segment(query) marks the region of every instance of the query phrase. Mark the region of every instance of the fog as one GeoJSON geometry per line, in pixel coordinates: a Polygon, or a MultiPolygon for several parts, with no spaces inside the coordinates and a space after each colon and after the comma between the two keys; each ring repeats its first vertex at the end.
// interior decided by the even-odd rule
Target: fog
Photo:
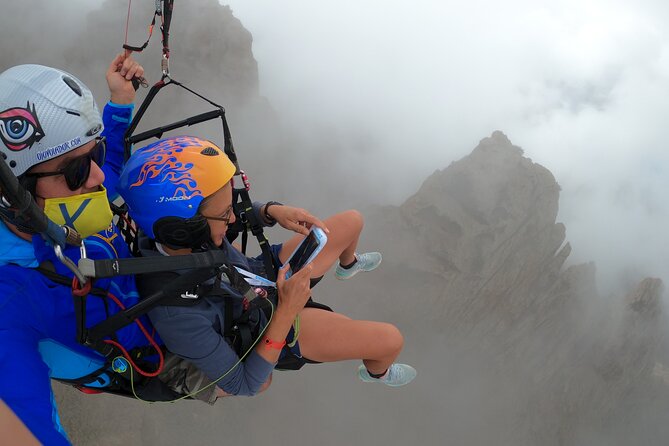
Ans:
{"type": "MultiPolygon", "coordinates": [[[[399,205],[416,192],[427,176],[468,155],[481,139],[500,129],[533,160],[550,170],[561,187],[558,218],[573,249],[568,265],[594,261],[597,266],[597,285],[605,298],[586,300],[597,293],[584,285],[583,300],[542,302],[543,294],[520,305],[523,318],[506,321],[506,290],[480,300],[496,309],[474,321],[446,318],[446,309],[467,307],[439,276],[410,268],[423,252],[381,244],[405,235],[364,233],[360,248],[388,253],[378,272],[342,284],[327,276],[319,287],[318,299],[353,317],[393,321],[407,337],[401,360],[417,367],[418,380],[403,389],[358,384],[353,362],[308,367],[297,373],[277,373],[270,391],[255,398],[231,398],[211,407],[192,402],[153,406],[108,396],[81,397],[72,390],[56,386],[65,426],[79,444],[266,444],[472,444],[663,444],[666,434],[667,386],[647,378],[657,369],[669,376],[664,319],[653,319],[653,330],[628,322],[620,297],[648,275],[669,279],[667,186],[668,153],[664,136],[669,88],[669,6],[663,2],[581,1],[534,2],[450,1],[228,1],[237,22],[222,23],[207,1],[176,1],[172,34],[172,75],[226,107],[241,164],[252,175],[254,199],[273,199],[306,207],[321,216],[354,206],[371,215],[378,205],[399,205]],[[252,34],[254,61],[246,57],[243,26],[252,34]],[[498,336],[490,335],[507,321],[510,326],[498,336]]],[[[72,71],[93,89],[101,106],[107,99],[103,76],[106,65],[123,41],[127,1],[69,2],[65,6],[45,1],[5,2],[0,21],[1,70],[16,63],[43,63],[72,71]]],[[[159,114],[146,117],[152,124],[170,122],[202,109],[180,94],[158,98],[159,114]]],[[[129,43],[143,43],[154,2],[133,2],[129,43]]],[[[159,77],[159,37],[157,28],[149,49],[138,57],[152,83],[159,77]]],[[[216,138],[213,125],[188,131],[216,138]]]]}
{"type": "MultiPolygon", "coordinates": [[[[281,128],[289,128],[312,153],[295,157],[294,163],[307,172],[330,169],[324,185],[341,187],[340,205],[399,204],[416,190],[426,176],[468,153],[479,140],[499,128],[533,160],[552,170],[562,188],[559,219],[565,223],[574,249],[570,262],[596,261],[601,289],[608,292],[646,275],[669,278],[669,261],[664,251],[668,243],[669,209],[663,194],[669,185],[667,144],[663,133],[669,110],[669,37],[665,25],[669,19],[667,2],[579,1],[538,2],[511,0],[502,4],[483,0],[468,2],[418,0],[412,3],[393,1],[290,2],[232,1],[227,3],[253,37],[253,54],[258,64],[257,88],[277,113],[281,128]]],[[[61,68],[97,60],[94,72],[78,73],[104,101],[102,75],[108,51],[118,51],[124,36],[126,2],[112,2],[115,14],[104,14],[115,31],[92,46],[68,40],[86,26],[94,34],[95,26],[81,17],[103,2],[71,2],[59,6],[47,1],[36,17],[30,8],[7,4],[20,13],[3,15],[3,40],[3,64],[46,61],[61,68]],[[61,12],[66,19],[60,22],[47,19],[61,12]],[[60,46],[44,45],[53,36],[60,46]]],[[[186,36],[173,33],[172,45],[184,44],[187,51],[173,53],[173,75],[211,94],[203,79],[224,87],[226,82],[205,69],[197,56],[208,48],[203,31],[196,45],[186,36]]],[[[137,3],[132,8],[129,43],[143,43],[153,8],[137,3]]],[[[273,133],[257,120],[243,119],[232,106],[233,131],[246,143],[249,134],[273,133]]],[[[159,66],[159,36],[157,30],[149,49],[138,58],[156,79],[159,66]]],[[[176,3],[174,27],[183,26],[193,38],[199,32],[178,19],[198,12],[176,3]]],[[[305,199],[302,189],[293,194],[322,213],[333,209],[319,206],[316,193],[305,199]]],[[[230,110],[229,96],[213,95],[230,110]]],[[[275,149],[293,155],[285,146],[275,149]]]]}
{"type": "Polygon", "coordinates": [[[502,3],[484,0],[469,2],[419,0],[412,2],[386,1],[296,1],[284,2],[231,0],[232,11],[254,35],[253,52],[259,62],[260,90],[280,112],[305,132],[325,126],[355,137],[363,134],[371,145],[357,157],[375,168],[367,170],[374,182],[368,187],[378,201],[397,204],[414,192],[425,176],[469,152],[478,140],[499,128],[531,158],[553,172],[562,188],[559,219],[567,225],[567,237],[573,245],[572,262],[596,260],[602,290],[618,289],[620,281],[647,275],[669,278],[669,258],[664,254],[668,242],[669,210],[665,194],[669,184],[665,117],[669,116],[669,36],[665,27],[669,19],[669,6],[663,1],[575,1],[538,2],[513,0],[502,3]]]}

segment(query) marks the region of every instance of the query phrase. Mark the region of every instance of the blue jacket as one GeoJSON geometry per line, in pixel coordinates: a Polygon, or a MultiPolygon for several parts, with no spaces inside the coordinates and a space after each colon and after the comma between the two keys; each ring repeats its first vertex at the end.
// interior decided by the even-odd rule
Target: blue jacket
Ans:
{"type": "MultiPolygon", "coordinates": [[[[82,377],[103,366],[105,362],[99,354],[77,343],[73,299],[70,288],[50,281],[33,267],[44,262],[51,262],[58,273],[72,278],[72,273],[57,260],[51,247],[47,246],[39,235],[33,237],[32,244],[19,238],[0,222],[0,315],[0,396],[32,432],[40,442],[50,445],[66,445],[70,443],[60,423],[50,384],[50,378],[74,379],[82,377]]],[[[105,187],[113,192],[123,160],[123,136],[132,115],[132,106],[118,106],[109,103],[104,109],[103,118],[108,144],[107,161],[103,169],[106,176],[105,187]]],[[[130,256],[127,246],[115,227],[111,226],[107,230],[85,239],[88,258],[98,259],[130,256]]],[[[122,276],[112,279],[96,280],[95,287],[107,289],[119,298],[126,307],[137,303],[138,297],[133,276],[122,276]]],[[[120,343],[128,350],[148,343],[134,323],[117,332],[120,343]]],[[[95,296],[87,299],[87,323],[89,327],[106,318],[103,301],[95,296]]],[[[80,256],[78,248],[70,247],[63,253],[76,263],[80,256]]],[[[113,314],[118,311],[112,303],[109,313],[113,314]]]]}

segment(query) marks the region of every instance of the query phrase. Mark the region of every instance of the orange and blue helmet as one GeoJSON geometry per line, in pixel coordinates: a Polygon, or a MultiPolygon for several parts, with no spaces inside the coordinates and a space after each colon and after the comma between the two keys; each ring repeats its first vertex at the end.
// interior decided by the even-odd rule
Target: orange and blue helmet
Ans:
{"type": "Polygon", "coordinates": [[[120,176],[117,190],[128,206],[130,215],[149,238],[155,239],[155,223],[166,216],[187,219],[194,217],[202,201],[226,185],[235,174],[235,167],[224,152],[210,141],[190,136],[176,136],[163,139],[135,151],[128,160],[120,176]]]}

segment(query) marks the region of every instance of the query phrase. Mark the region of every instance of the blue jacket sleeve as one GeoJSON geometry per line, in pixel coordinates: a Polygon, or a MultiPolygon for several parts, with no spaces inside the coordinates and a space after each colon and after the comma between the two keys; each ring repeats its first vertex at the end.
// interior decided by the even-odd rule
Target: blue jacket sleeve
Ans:
{"type": "Polygon", "coordinates": [[[22,293],[30,293],[25,288],[11,289],[5,286],[0,286],[0,292],[3,296],[0,306],[0,397],[43,445],[70,445],[65,431],[61,425],[50,384],[49,368],[43,361],[39,352],[37,330],[27,321],[31,316],[30,309],[20,304],[24,301],[22,293]]]}
{"type": "Polygon", "coordinates": [[[248,396],[255,395],[267,380],[273,369],[274,364],[268,362],[253,350],[244,362],[241,362],[235,367],[239,359],[237,355],[218,332],[216,332],[207,318],[197,312],[187,313],[182,312],[175,316],[168,316],[169,308],[162,307],[150,312],[150,316],[154,325],[168,349],[173,353],[189,361],[203,372],[212,380],[216,380],[227,373],[216,385],[231,395],[248,396]],[[164,313],[156,318],[156,310],[164,313]]]}
{"type": "Polygon", "coordinates": [[[276,221],[270,222],[272,223],[267,223],[263,217],[261,210],[265,203],[259,202],[258,203],[257,201],[252,203],[253,211],[255,215],[259,222],[261,222],[262,226],[267,227],[273,227],[276,223],[276,221]]]}
{"type": "Polygon", "coordinates": [[[114,200],[118,195],[116,192],[116,185],[124,163],[124,135],[132,119],[132,114],[135,104],[121,105],[109,102],[105,105],[102,116],[104,127],[103,135],[107,137],[107,149],[105,165],[103,167],[105,178],[104,185],[108,192],[109,199],[114,200]]]}

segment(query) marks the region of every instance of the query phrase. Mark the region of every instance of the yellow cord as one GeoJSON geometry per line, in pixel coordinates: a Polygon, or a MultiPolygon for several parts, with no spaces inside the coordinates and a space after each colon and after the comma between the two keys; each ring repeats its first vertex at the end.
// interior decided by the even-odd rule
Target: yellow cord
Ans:
{"type": "MultiPolygon", "coordinates": [[[[128,364],[131,368],[130,373],[131,389],[134,396],[137,400],[150,404],[161,403],[174,403],[194,396],[216,384],[230,373],[248,356],[264,334],[272,320],[274,312],[274,306],[271,301],[272,300],[267,299],[271,307],[271,313],[266,325],[260,332],[257,338],[249,348],[229,370],[206,386],[197,391],[180,397],[170,401],[145,401],[136,394],[134,384],[134,371],[132,365],[128,364]]],[[[299,320],[298,322],[298,329],[299,327],[299,320]]]]}
{"type": "Polygon", "coordinates": [[[300,316],[301,315],[297,314],[294,321],[293,325],[294,331],[293,340],[289,343],[286,345],[290,348],[294,347],[298,340],[299,335],[300,331],[300,316]]]}

